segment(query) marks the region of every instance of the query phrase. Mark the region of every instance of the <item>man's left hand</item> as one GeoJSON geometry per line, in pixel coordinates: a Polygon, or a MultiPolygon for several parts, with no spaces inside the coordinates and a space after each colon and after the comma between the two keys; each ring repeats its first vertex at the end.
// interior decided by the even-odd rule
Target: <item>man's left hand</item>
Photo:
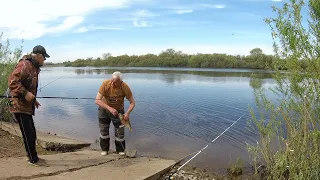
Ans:
{"type": "Polygon", "coordinates": [[[38,109],[41,105],[36,99],[35,103],[35,107],[38,109]]]}
{"type": "Polygon", "coordinates": [[[129,120],[129,115],[130,114],[126,113],[124,115],[124,120],[127,121],[129,120]]]}

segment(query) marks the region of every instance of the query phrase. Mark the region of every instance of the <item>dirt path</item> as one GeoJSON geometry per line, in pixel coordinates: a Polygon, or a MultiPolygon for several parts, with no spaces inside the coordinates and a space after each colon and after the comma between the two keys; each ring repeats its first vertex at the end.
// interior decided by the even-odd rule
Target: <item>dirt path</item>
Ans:
{"type": "MultiPolygon", "coordinates": [[[[0,158],[11,157],[17,157],[26,156],[23,141],[20,137],[13,135],[8,132],[1,129],[0,130],[0,158]]],[[[42,155],[51,154],[55,154],[59,152],[52,151],[48,151],[39,146],[37,146],[37,150],[38,154],[42,155]]]]}

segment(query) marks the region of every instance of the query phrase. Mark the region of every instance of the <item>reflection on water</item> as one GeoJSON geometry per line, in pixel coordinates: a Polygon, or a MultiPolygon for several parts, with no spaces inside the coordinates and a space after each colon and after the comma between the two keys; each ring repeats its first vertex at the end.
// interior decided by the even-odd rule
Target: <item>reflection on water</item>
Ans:
{"type": "MultiPolygon", "coordinates": [[[[103,80],[109,78],[114,71],[118,70],[124,73],[124,81],[128,83],[133,92],[136,102],[136,106],[130,117],[134,132],[126,131],[127,147],[136,149],[142,154],[167,157],[177,159],[202,148],[216,137],[242,115],[245,116],[220,138],[190,163],[202,167],[206,167],[210,169],[227,167],[231,161],[235,161],[239,155],[242,159],[248,159],[248,154],[246,148],[246,143],[255,143],[256,135],[247,125],[247,120],[250,116],[247,105],[254,106],[255,102],[252,87],[268,87],[276,85],[269,72],[261,71],[239,70],[234,69],[229,70],[174,68],[125,68],[48,68],[40,73],[41,87],[61,76],[65,76],[49,85],[40,92],[38,96],[95,97],[98,90],[103,80]],[[251,79],[253,73],[257,79],[251,79]]],[[[37,128],[46,131],[73,138],[94,142],[99,136],[99,130],[97,114],[97,107],[93,100],[39,99],[42,106],[37,112],[35,118],[37,128]]],[[[109,134],[114,134],[112,125],[109,134]]],[[[128,108],[128,101],[125,101],[125,108],[128,108]]],[[[111,136],[112,143],[115,136],[111,136]]],[[[115,144],[111,143],[111,149],[115,144]]]]}
{"type": "Polygon", "coordinates": [[[188,74],[206,76],[226,77],[249,77],[253,74],[257,75],[262,78],[270,78],[271,76],[272,71],[258,70],[235,69],[213,69],[185,68],[133,68],[135,67],[129,68],[125,68],[105,67],[104,69],[98,68],[88,68],[84,67],[86,68],[67,68],[63,70],[66,72],[74,71],[77,74],[111,74],[115,71],[120,71],[124,73],[145,73],[152,74],[150,73],[167,74],[188,74]]]}

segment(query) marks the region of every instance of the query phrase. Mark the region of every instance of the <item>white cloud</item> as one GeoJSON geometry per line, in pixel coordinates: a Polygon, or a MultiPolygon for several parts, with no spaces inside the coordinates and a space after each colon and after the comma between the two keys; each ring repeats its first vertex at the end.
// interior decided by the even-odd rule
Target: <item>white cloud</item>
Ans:
{"type": "Polygon", "coordinates": [[[75,32],[80,33],[87,32],[87,31],[102,30],[122,30],[125,28],[111,27],[95,26],[85,26],[81,27],[75,30],[75,32]]]}
{"type": "Polygon", "coordinates": [[[133,16],[133,18],[131,20],[135,28],[136,27],[150,27],[153,25],[149,24],[146,20],[139,20],[141,19],[145,19],[157,16],[159,16],[159,14],[156,14],[150,11],[146,10],[139,10],[132,14],[133,16]]]}
{"type": "Polygon", "coordinates": [[[5,7],[15,7],[13,8],[2,8],[0,12],[0,31],[4,31],[4,36],[9,38],[28,39],[32,39],[41,37],[47,33],[51,33],[64,31],[69,29],[82,22],[84,16],[94,10],[105,8],[121,8],[125,7],[133,1],[127,0],[92,0],[88,1],[84,0],[67,0],[69,1],[61,0],[50,1],[44,0],[12,0],[6,2],[5,7]],[[64,21],[56,26],[51,27],[47,25],[54,21],[61,20],[62,17],[64,21]]]}
{"type": "Polygon", "coordinates": [[[220,9],[225,8],[225,5],[221,5],[207,4],[202,4],[203,7],[208,8],[215,8],[220,9]]]}
{"type": "Polygon", "coordinates": [[[144,10],[138,10],[140,11],[135,11],[137,12],[133,13],[133,17],[134,16],[137,18],[152,17],[157,16],[159,15],[151,12],[152,11],[144,10]]]}
{"type": "Polygon", "coordinates": [[[150,27],[153,25],[151,25],[145,21],[141,21],[135,20],[134,19],[133,24],[135,27],[150,27]]]}
{"type": "Polygon", "coordinates": [[[176,13],[178,14],[182,14],[191,13],[194,11],[190,9],[188,10],[177,10],[176,13]]]}
{"type": "Polygon", "coordinates": [[[67,18],[63,21],[63,23],[57,26],[47,28],[47,32],[57,32],[69,29],[76,25],[81,23],[82,22],[84,18],[80,16],[71,16],[67,18]]]}

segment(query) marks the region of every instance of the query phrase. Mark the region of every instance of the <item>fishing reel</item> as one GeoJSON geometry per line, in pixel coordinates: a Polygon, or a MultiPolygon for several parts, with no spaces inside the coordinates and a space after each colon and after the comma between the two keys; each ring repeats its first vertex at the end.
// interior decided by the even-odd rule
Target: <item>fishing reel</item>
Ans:
{"type": "Polygon", "coordinates": [[[6,103],[7,106],[13,107],[14,105],[14,101],[10,99],[9,98],[10,90],[8,87],[5,93],[6,98],[7,96],[8,101],[6,103]]]}
{"type": "Polygon", "coordinates": [[[13,107],[14,105],[14,101],[12,100],[8,100],[6,104],[8,106],[13,107]]]}

